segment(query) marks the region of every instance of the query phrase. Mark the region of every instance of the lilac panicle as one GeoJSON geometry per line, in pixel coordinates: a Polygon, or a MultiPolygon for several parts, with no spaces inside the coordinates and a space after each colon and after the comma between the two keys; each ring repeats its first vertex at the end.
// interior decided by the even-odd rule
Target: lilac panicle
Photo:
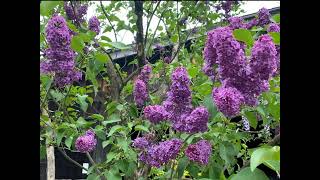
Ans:
{"type": "Polygon", "coordinates": [[[165,120],[168,118],[168,113],[163,106],[159,105],[152,105],[154,106],[149,105],[144,108],[144,114],[145,118],[149,120],[150,122],[155,123],[155,124],[165,120]]]}
{"type": "Polygon", "coordinates": [[[75,143],[75,146],[77,150],[83,153],[90,152],[94,150],[97,143],[94,132],[92,130],[88,130],[85,135],[81,136],[78,137],[75,143]]]}
{"type": "Polygon", "coordinates": [[[140,153],[139,158],[139,160],[153,167],[158,167],[158,168],[167,163],[171,160],[175,159],[177,156],[183,143],[182,140],[173,138],[175,139],[173,139],[161,142],[157,145],[153,145],[146,150],[148,151],[140,153]]]}
{"type": "Polygon", "coordinates": [[[140,150],[145,150],[147,148],[152,144],[147,138],[143,137],[137,137],[133,142],[133,147],[140,150]]]}
{"type": "Polygon", "coordinates": [[[246,29],[246,24],[244,24],[242,17],[231,17],[229,18],[228,19],[230,25],[228,26],[232,29],[246,29]]]}
{"type": "Polygon", "coordinates": [[[191,144],[186,148],[185,153],[189,160],[199,163],[201,165],[207,165],[209,161],[210,156],[212,152],[212,150],[210,142],[205,140],[201,140],[194,144],[191,144]]]}
{"type": "Polygon", "coordinates": [[[276,59],[277,51],[272,39],[269,35],[265,34],[266,35],[261,35],[257,41],[255,43],[252,49],[252,51],[250,61],[250,66],[252,74],[252,78],[254,78],[264,80],[269,80],[274,72],[275,72],[277,68],[277,64],[276,59]]]}
{"type": "Polygon", "coordinates": [[[148,99],[149,98],[147,88],[145,82],[139,79],[138,78],[135,82],[133,96],[134,94],[134,100],[136,104],[138,107],[142,107],[148,99]]]}
{"type": "Polygon", "coordinates": [[[193,110],[190,114],[186,116],[182,116],[181,119],[173,124],[173,128],[177,130],[182,132],[193,133],[204,132],[208,130],[207,123],[208,123],[209,115],[207,108],[200,106],[193,110]]]}
{"type": "Polygon", "coordinates": [[[46,29],[46,39],[49,45],[49,48],[45,50],[44,56],[47,60],[40,62],[40,69],[41,73],[54,73],[55,77],[54,81],[57,86],[62,87],[66,85],[71,84],[75,81],[80,80],[82,75],[81,72],[76,70],[74,61],[75,55],[74,51],[70,48],[71,36],[70,31],[67,25],[65,20],[62,16],[54,15],[48,22],[46,29]]]}
{"type": "Polygon", "coordinates": [[[212,93],[213,99],[215,104],[219,110],[220,111],[226,116],[229,117],[233,117],[239,114],[241,105],[243,104],[244,98],[240,92],[235,88],[231,87],[218,87],[220,88],[215,88],[212,93]]]}
{"type": "Polygon", "coordinates": [[[138,79],[139,79],[143,81],[147,84],[151,73],[152,72],[152,68],[151,65],[147,64],[145,65],[144,65],[138,77],[138,79]]]}
{"type": "Polygon", "coordinates": [[[96,32],[96,34],[97,36],[100,32],[100,23],[97,17],[95,16],[94,16],[90,18],[89,21],[89,30],[96,32]]]}
{"type": "Polygon", "coordinates": [[[268,9],[264,8],[261,8],[258,12],[258,25],[259,25],[263,27],[265,25],[269,24],[271,22],[270,19],[271,16],[268,9]]]}

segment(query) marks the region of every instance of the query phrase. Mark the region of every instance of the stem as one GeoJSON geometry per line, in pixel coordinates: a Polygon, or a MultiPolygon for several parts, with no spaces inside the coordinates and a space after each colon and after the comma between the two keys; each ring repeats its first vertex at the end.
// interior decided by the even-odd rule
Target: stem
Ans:
{"type": "MultiPolygon", "coordinates": [[[[96,164],[89,153],[87,152],[86,151],[86,156],[87,156],[90,162],[93,166],[96,166],[96,164]]],[[[103,176],[103,175],[99,169],[97,168],[95,168],[96,172],[101,175],[103,176]]],[[[103,177],[101,177],[101,179],[106,179],[103,177]]]]}
{"type": "Polygon", "coordinates": [[[80,22],[78,20],[78,16],[76,14],[74,5],[72,1],[70,1],[71,6],[73,11],[73,13],[75,17],[75,19],[76,25],[80,27],[80,22]]]}
{"type": "Polygon", "coordinates": [[[109,23],[114,33],[115,38],[116,42],[118,41],[117,38],[116,29],[115,31],[114,25],[113,25],[108,17],[107,13],[106,13],[103,5],[101,0],[100,0],[100,4],[102,11],[109,23]]]}
{"type": "Polygon", "coordinates": [[[170,177],[170,180],[172,180],[174,172],[174,163],[175,165],[174,161],[172,161],[172,165],[171,169],[172,169],[170,177]]]}
{"type": "Polygon", "coordinates": [[[279,144],[280,144],[280,133],[277,135],[268,143],[266,144],[273,146],[279,144]]]}
{"type": "Polygon", "coordinates": [[[88,169],[84,167],[80,164],[67,155],[66,152],[59,147],[58,148],[59,152],[68,160],[72,163],[85,170],[88,171],[88,169]]]}
{"type": "Polygon", "coordinates": [[[194,134],[191,134],[183,141],[183,145],[192,135],[194,134]]]}
{"type": "Polygon", "coordinates": [[[151,21],[155,12],[159,5],[161,1],[158,1],[158,2],[155,8],[151,14],[151,16],[149,20],[150,21],[147,21],[146,33],[144,43],[145,45],[147,43],[148,31],[151,21]]]}
{"type": "Polygon", "coordinates": [[[149,51],[155,38],[156,33],[157,29],[160,24],[160,23],[165,11],[161,14],[161,15],[156,28],[155,29],[154,34],[153,32],[153,36],[149,44],[148,48],[146,52],[150,52],[149,51]]]}

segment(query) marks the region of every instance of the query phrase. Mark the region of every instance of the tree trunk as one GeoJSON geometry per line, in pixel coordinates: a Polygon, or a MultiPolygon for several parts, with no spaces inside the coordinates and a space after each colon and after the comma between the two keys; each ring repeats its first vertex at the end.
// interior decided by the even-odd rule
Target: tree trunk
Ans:
{"type": "Polygon", "coordinates": [[[144,44],[143,27],[143,1],[135,1],[135,14],[137,15],[137,19],[136,23],[137,29],[136,38],[137,54],[138,66],[141,67],[145,64],[146,64],[144,48],[144,44]]]}

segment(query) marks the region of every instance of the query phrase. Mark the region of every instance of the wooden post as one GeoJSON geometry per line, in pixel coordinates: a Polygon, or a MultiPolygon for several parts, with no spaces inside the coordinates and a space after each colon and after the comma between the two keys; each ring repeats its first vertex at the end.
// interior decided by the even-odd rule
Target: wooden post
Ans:
{"type": "MultiPolygon", "coordinates": [[[[46,142],[46,147],[47,165],[47,180],[55,180],[55,162],[54,145],[53,147],[50,143],[53,139],[53,130],[52,130],[48,132],[48,136],[46,142]]],[[[44,115],[48,116],[48,112],[47,112],[44,107],[43,111],[43,115],[44,115]]],[[[50,118],[47,119],[49,119],[49,123],[51,122],[50,118]]]]}

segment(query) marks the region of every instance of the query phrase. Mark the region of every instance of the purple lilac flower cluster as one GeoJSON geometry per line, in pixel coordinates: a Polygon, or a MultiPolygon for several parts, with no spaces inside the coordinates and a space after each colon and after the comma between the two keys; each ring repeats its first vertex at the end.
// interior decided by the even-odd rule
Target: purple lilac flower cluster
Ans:
{"type": "Polygon", "coordinates": [[[149,98],[148,91],[148,83],[149,77],[151,73],[152,69],[150,65],[146,64],[141,71],[139,77],[138,75],[138,79],[135,82],[134,86],[134,90],[133,94],[134,96],[134,100],[136,104],[138,107],[142,107],[149,98]]]}
{"type": "MultiPolygon", "coordinates": [[[[248,62],[244,53],[244,49],[240,42],[235,40],[232,34],[232,29],[229,27],[220,27],[208,33],[206,45],[204,52],[204,58],[206,63],[217,64],[218,68],[217,71],[222,84],[221,88],[213,90],[212,94],[215,102],[219,110],[227,116],[231,117],[236,115],[239,113],[240,107],[243,103],[252,106],[257,105],[257,97],[263,92],[268,90],[269,86],[268,81],[277,69],[276,60],[277,51],[272,39],[269,35],[264,35],[260,36],[253,46],[251,56],[248,62]]],[[[204,69],[208,68],[205,64],[204,69]]]]}
{"type": "Polygon", "coordinates": [[[221,4],[221,8],[225,11],[225,17],[228,18],[230,17],[230,12],[232,8],[233,1],[228,0],[226,1],[221,4]]]}
{"type": "Polygon", "coordinates": [[[271,23],[270,25],[269,23],[269,26],[267,30],[269,32],[280,32],[280,28],[279,24],[275,23],[271,23]]]}
{"type": "Polygon", "coordinates": [[[70,48],[71,39],[71,35],[68,27],[65,20],[62,16],[54,15],[48,22],[46,29],[46,39],[49,45],[49,48],[45,50],[45,56],[46,60],[40,63],[40,69],[42,73],[54,73],[55,77],[54,81],[57,86],[62,87],[68,84],[70,84],[74,81],[80,80],[82,75],[79,71],[75,70],[75,63],[74,61],[75,55],[74,51],[70,48]]]}
{"type": "Polygon", "coordinates": [[[201,140],[194,144],[191,144],[186,148],[185,153],[189,160],[194,161],[202,165],[207,165],[209,161],[210,156],[212,152],[212,150],[210,142],[205,140],[201,140]]]}
{"type": "Polygon", "coordinates": [[[146,137],[140,137],[136,138],[133,142],[133,147],[140,150],[144,150],[149,147],[152,143],[153,142],[149,141],[146,137]]]}
{"type": "Polygon", "coordinates": [[[91,130],[89,130],[84,134],[86,135],[80,136],[78,137],[75,143],[75,146],[77,150],[83,153],[90,152],[94,150],[97,143],[97,141],[95,137],[95,133],[91,130]]]}
{"type": "Polygon", "coordinates": [[[215,76],[215,74],[213,66],[216,65],[217,54],[215,49],[211,44],[211,42],[210,38],[208,38],[205,44],[203,55],[204,57],[204,64],[202,70],[207,76],[209,76],[212,81],[214,80],[215,76]]]}
{"type": "Polygon", "coordinates": [[[159,123],[159,122],[164,120],[168,118],[168,113],[164,108],[163,106],[159,105],[155,105],[151,106],[151,105],[144,108],[144,115],[146,119],[151,120],[149,121],[155,124],[159,123]]]}
{"type": "Polygon", "coordinates": [[[190,80],[187,73],[186,69],[183,67],[179,67],[174,70],[171,77],[172,81],[169,92],[167,92],[167,98],[161,105],[149,106],[145,107],[144,112],[145,118],[149,120],[154,123],[157,123],[164,120],[169,120],[172,122],[172,126],[175,130],[183,132],[192,133],[203,132],[207,131],[207,124],[209,117],[208,111],[205,107],[201,106],[193,109],[191,102],[190,80]]]}
{"type": "Polygon", "coordinates": [[[208,130],[207,124],[209,117],[209,113],[206,107],[200,106],[193,110],[189,115],[185,115],[181,117],[181,119],[173,124],[173,128],[179,131],[190,133],[204,132],[208,130]]]}
{"type": "Polygon", "coordinates": [[[174,138],[174,139],[169,140],[158,143],[160,144],[155,144],[150,146],[144,151],[139,154],[139,160],[142,161],[147,164],[154,167],[158,167],[158,168],[163,165],[176,158],[182,146],[183,142],[182,140],[174,138]]]}
{"type": "MultiPolygon", "coordinates": [[[[277,71],[272,75],[275,76],[277,75],[280,74],[280,45],[276,45],[277,55],[275,56],[277,56],[276,60],[277,64],[277,71]]],[[[271,23],[269,26],[267,31],[270,32],[276,32],[280,33],[280,24],[275,23],[271,23]]]]}
{"type": "Polygon", "coordinates": [[[90,18],[89,21],[89,30],[96,32],[96,34],[97,36],[100,32],[100,23],[97,17],[95,16],[94,16],[90,18]]]}
{"type": "Polygon", "coordinates": [[[138,79],[139,79],[141,80],[147,84],[151,73],[152,72],[152,68],[149,64],[145,64],[147,65],[144,65],[138,77],[138,79]]]}
{"type": "Polygon", "coordinates": [[[139,79],[138,78],[135,82],[133,96],[134,94],[134,100],[136,104],[138,107],[142,107],[148,99],[149,95],[148,97],[148,92],[145,82],[139,79]]]}
{"type": "Polygon", "coordinates": [[[67,18],[70,20],[75,21],[79,21],[77,22],[81,23],[85,21],[84,17],[87,13],[88,5],[85,4],[81,5],[80,3],[74,2],[72,7],[70,2],[64,2],[64,9],[66,13],[67,18]]]}
{"type": "Polygon", "coordinates": [[[230,25],[228,26],[232,29],[246,29],[246,24],[244,22],[242,17],[231,17],[229,18],[228,19],[230,25]]]}
{"type": "Polygon", "coordinates": [[[240,112],[240,108],[244,100],[244,98],[240,92],[235,88],[231,87],[218,87],[220,88],[215,88],[212,93],[213,98],[216,105],[220,112],[221,111],[225,116],[229,117],[232,117],[240,112]]]}
{"type": "Polygon", "coordinates": [[[261,8],[258,12],[258,25],[263,27],[263,26],[268,24],[271,23],[270,18],[271,16],[268,9],[264,8],[261,8]]]}

